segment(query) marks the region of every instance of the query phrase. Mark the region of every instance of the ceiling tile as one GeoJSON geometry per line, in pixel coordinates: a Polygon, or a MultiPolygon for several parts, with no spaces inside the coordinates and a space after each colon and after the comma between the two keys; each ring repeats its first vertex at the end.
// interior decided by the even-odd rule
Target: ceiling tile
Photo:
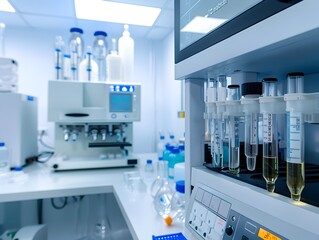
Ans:
{"type": "Polygon", "coordinates": [[[23,13],[32,13],[40,15],[54,16],[71,17],[75,17],[74,2],[73,0],[56,0],[52,1],[40,0],[10,0],[10,2],[17,11],[23,13]]]}
{"type": "Polygon", "coordinates": [[[172,10],[162,10],[161,13],[157,19],[154,24],[154,26],[161,27],[166,27],[173,28],[174,24],[174,14],[172,10]]]}
{"type": "Polygon", "coordinates": [[[24,19],[29,23],[31,27],[39,28],[60,29],[68,29],[71,27],[75,26],[75,20],[72,18],[51,17],[47,16],[40,16],[27,14],[23,14],[24,19]]]}
{"type": "Polygon", "coordinates": [[[15,13],[4,12],[0,11],[0,22],[2,22],[6,24],[6,27],[28,27],[28,23],[21,18],[20,15],[19,15],[15,13]]]}

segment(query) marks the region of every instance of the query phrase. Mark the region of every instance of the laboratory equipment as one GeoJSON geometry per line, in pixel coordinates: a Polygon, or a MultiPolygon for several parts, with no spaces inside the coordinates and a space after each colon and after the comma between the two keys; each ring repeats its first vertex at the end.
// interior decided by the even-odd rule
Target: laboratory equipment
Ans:
{"type": "Polygon", "coordinates": [[[4,142],[0,142],[0,178],[3,179],[3,176],[7,176],[8,172],[9,174],[10,169],[9,152],[4,142]]]}
{"type": "Polygon", "coordinates": [[[174,179],[174,167],[176,163],[180,163],[184,161],[183,157],[180,153],[180,151],[178,147],[173,147],[171,150],[171,152],[168,157],[168,175],[170,179],[174,179]]]}
{"type": "Polygon", "coordinates": [[[63,67],[64,51],[64,42],[61,36],[56,36],[55,43],[55,52],[54,50],[55,55],[54,57],[55,61],[54,65],[55,69],[55,79],[57,79],[58,80],[63,78],[63,74],[62,76],[63,71],[63,67]]]}
{"type": "Polygon", "coordinates": [[[63,65],[62,69],[63,77],[64,80],[70,80],[71,78],[71,55],[69,54],[64,54],[63,57],[63,65]]]}
{"type": "Polygon", "coordinates": [[[259,99],[260,103],[260,112],[263,116],[263,162],[262,166],[263,176],[266,182],[266,187],[269,192],[274,192],[275,187],[275,183],[278,177],[279,172],[278,153],[278,134],[279,136],[278,127],[278,120],[279,114],[285,114],[285,104],[283,96],[277,96],[277,78],[263,78],[263,96],[259,99]]]}
{"type": "Polygon", "coordinates": [[[175,191],[172,197],[170,207],[170,214],[163,220],[165,221],[167,225],[171,225],[174,222],[179,222],[184,223],[185,221],[185,207],[186,203],[185,198],[185,181],[181,180],[182,181],[177,181],[175,185],[175,191]]]}
{"type": "MultiPolygon", "coordinates": [[[[186,149],[186,182],[185,189],[188,202],[188,208],[186,216],[186,227],[191,231],[193,239],[254,239],[264,239],[268,236],[274,239],[289,239],[293,240],[306,239],[317,240],[319,235],[317,223],[319,217],[318,192],[318,163],[313,160],[318,158],[317,146],[318,126],[313,124],[305,124],[305,151],[307,184],[302,193],[301,202],[295,202],[290,199],[290,192],[286,183],[285,168],[279,165],[279,173],[274,193],[267,192],[261,169],[257,168],[254,172],[242,169],[240,174],[233,175],[220,171],[213,171],[202,166],[205,162],[204,147],[205,124],[202,116],[205,109],[203,98],[204,83],[210,75],[222,72],[226,74],[249,72],[258,73],[258,78],[249,80],[245,78],[232,80],[232,84],[241,84],[245,82],[253,82],[272,75],[280,76],[278,86],[283,94],[286,81],[282,80],[281,76],[285,76],[290,69],[298,69],[305,72],[307,79],[305,86],[305,91],[318,91],[317,81],[319,65],[318,58],[319,24],[305,19],[310,15],[315,15],[319,6],[319,1],[291,1],[287,4],[281,1],[268,2],[264,1],[233,19],[229,13],[239,10],[230,11],[235,1],[223,1],[219,7],[210,1],[206,3],[207,8],[201,8],[199,3],[193,4],[189,1],[176,1],[176,19],[181,25],[175,25],[175,44],[177,52],[175,62],[175,79],[185,80],[186,112],[187,110],[185,135],[186,149]],[[237,21],[255,11],[257,18],[246,19],[248,23],[257,20],[259,24],[251,25],[243,31],[236,31],[231,26],[228,30],[234,33],[224,38],[218,38],[218,33],[226,33],[228,22],[212,31],[205,33],[195,33],[198,28],[189,29],[183,28],[193,20],[204,20],[205,13],[216,6],[215,16],[223,17],[239,27],[243,27],[245,21],[237,21]],[[262,17],[263,10],[258,8],[264,4],[270,6],[269,11],[273,11],[275,5],[279,4],[286,7],[281,11],[273,14],[266,19],[262,17]],[[181,45],[191,38],[190,44],[183,48],[185,55],[181,59],[181,45]],[[209,39],[210,32],[215,32],[215,39],[209,39]],[[267,36],[267,38],[261,38],[257,36],[267,36]],[[184,34],[184,40],[179,37],[184,34]],[[194,40],[193,36],[199,39],[194,40]]],[[[302,116],[313,123],[318,120],[316,114],[311,114],[310,107],[314,113],[316,94],[285,94],[286,109],[293,109],[297,112],[304,108],[307,113],[302,116]]],[[[289,141],[284,133],[280,137],[281,154],[285,154],[285,143],[289,141]]],[[[286,128],[285,122],[280,122],[281,127],[286,128]]],[[[245,160],[245,155],[240,157],[245,160]]]]}
{"type": "Polygon", "coordinates": [[[287,138],[288,143],[287,146],[287,172],[286,177],[287,185],[289,189],[291,194],[291,198],[296,201],[300,201],[301,195],[305,185],[304,141],[304,124],[305,122],[304,113],[306,113],[306,105],[302,107],[297,104],[292,104],[296,98],[293,97],[297,95],[303,93],[304,87],[303,88],[304,80],[304,73],[289,73],[287,76],[288,96],[284,99],[289,100],[287,104],[288,117],[287,130],[288,137],[287,138]],[[292,95],[292,98],[288,97],[292,95]]]}
{"type": "Polygon", "coordinates": [[[262,94],[262,82],[249,82],[247,83],[243,83],[241,88],[242,92],[242,97],[241,102],[243,106],[243,111],[245,114],[245,150],[247,169],[251,171],[255,170],[256,166],[256,158],[258,154],[258,146],[259,142],[258,135],[259,111],[259,98],[262,94]]]}
{"type": "Polygon", "coordinates": [[[48,120],[55,123],[55,153],[52,158],[51,165],[54,170],[81,169],[88,168],[114,167],[127,166],[133,166],[137,164],[138,159],[132,152],[133,130],[133,121],[140,121],[140,100],[141,88],[139,84],[123,84],[96,82],[60,81],[54,81],[49,81],[48,106],[48,120]]]}
{"type": "Polygon", "coordinates": [[[108,81],[114,82],[118,82],[123,81],[121,73],[122,69],[121,68],[122,62],[121,58],[118,54],[117,47],[116,39],[114,38],[112,38],[112,49],[110,53],[111,54],[108,54],[106,59],[107,69],[107,77],[108,81]]]}
{"type": "Polygon", "coordinates": [[[123,81],[126,82],[133,82],[134,80],[134,41],[132,37],[130,36],[129,27],[127,24],[125,24],[123,33],[118,42],[118,46],[119,56],[121,57],[122,67],[122,71],[123,81]]]}
{"type": "Polygon", "coordinates": [[[227,122],[229,129],[229,172],[232,174],[238,174],[240,171],[240,140],[239,133],[240,119],[243,115],[243,111],[242,106],[240,100],[240,85],[229,85],[227,89],[226,110],[228,117],[227,122]]]}
{"type": "Polygon", "coordinates": [[[69,48],[69,52],[71,56],[71,64],[72,76],[72,80],[78,80],[78,76],[79,66],[84,56],[84,41],[82,36],[83,32],[82,28],[77,28],[75,27],[70,29],[71,36],[70,37],[68,42],[69,48]]]}
{"type": "Polygon", "coordinates": [[[163,154],[166,149],[165,144],[166,144],[165,139],[165,138],[164,134],[160,132],[159,135],[160,135],[159,140],[157,144],[157,152],[158,160],[163,160],[163,154]]]}
{"type": "Polygon", "coordinates": [[[4,37],[6,25],[5,24],[1,22],[0,25],[0,57],[5,57],[5,46],[4,37]]]}
{"type": "Polygon", "coordinates": [[[18,87],[18,64],[16,60],[9,58],[0,57],[0,92],[16,92],[18,87]]]}
{"type": "Polygon", "coordinates": [[[10,167],[20,167],[35,159],[38,155],[38,144],[37,140],[38,128],[38,117],[37,113],[38,109],[37,102],[37,98],[35,97],[23,94],[10,92],[0,92],[0,112],[6,114],[2,114],[0,120],[0,140],[6,143],[6,145],[10,151],[10,167]]]}
{"type": "Polygon", "coordinates": [[[93,58],[92,54],[92,50],[91,46],[88,46],[85,58],[82,60],[79,66],[79,81],[98,81],[99,75],[98,65],[97,64],[93,58]]]}
{"type": "Polygon", "coordinates": [[[108,45],[106,40],[107,34],[106,32],[102,31],[96,31],[94,34],[95,37],[93,45],[93,56],[98,66],[98,80],[101,81],[106,81],[106,59],[108,51],[108,45]]]}
{"type": "Polygon", "coordinates": [[[26,226],[19,229],[14,236],[14,239],[21,240],[47,240],[48,238],[48,226],[44,224],[40,224],[42,225],[36,225],[26,226]]]}

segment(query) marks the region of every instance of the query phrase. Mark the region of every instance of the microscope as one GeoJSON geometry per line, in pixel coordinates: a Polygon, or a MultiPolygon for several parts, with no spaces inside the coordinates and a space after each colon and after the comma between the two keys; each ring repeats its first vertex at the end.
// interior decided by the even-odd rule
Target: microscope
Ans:
{"type": "Polygon", "coordinates": [[[48,88],[48,120],[55,123],[55,150],[51,164],[52,169],[56,171],[67,170],[118,167],[127,167],[136,165],[138,162],[138,158],[132,154],[133,128],[133,121],[140,121],[140,100],[141,88],[140,84],[126,83],[94,82],[62,81],[55,80],[50,80],[48,88]]]}

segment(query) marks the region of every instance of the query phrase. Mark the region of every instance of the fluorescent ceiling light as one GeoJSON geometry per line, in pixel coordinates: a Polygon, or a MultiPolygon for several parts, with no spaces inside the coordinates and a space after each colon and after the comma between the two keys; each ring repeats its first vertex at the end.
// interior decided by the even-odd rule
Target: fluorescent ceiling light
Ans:
{"type": "Polygon", "coordinates": [[[109,22],[138,25],[147,26],[152,26],[155,21],[160,13],[161,9],[159,8],[149,7],[122,3],[99,0],[74,0],[76,13],[77,18],[81,19],[102,21],[109,22]]]}
{"type": "Polygon", "coordinates": [[[15,12],[15,10],[10,3],[6,0],[0,0],[0,11],[13,12],[15,12]]]}
{"type": "Polygon", "coordinates": [[[213,18],[201,17],[197,16],[183,28],[182,27],[181,32],[186,32],[197,33],[206,34],[216,28],[223,23],[228,20],[226,19],[213,18]]]}

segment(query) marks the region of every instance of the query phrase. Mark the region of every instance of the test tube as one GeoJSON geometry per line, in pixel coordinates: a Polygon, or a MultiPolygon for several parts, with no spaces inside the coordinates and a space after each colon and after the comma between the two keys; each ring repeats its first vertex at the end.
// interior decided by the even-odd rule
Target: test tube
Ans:
{"type": "MultiPolygon", "coordinates": [[[[267,185],[266,185],[268,192],[274,192],[275,186],[275,182],[278,177],[278,142],[277,119],[277,114],[264,113],[263,116],[263,177],[265,180],[267,185]]],[[[273,97],[277,96],[277,78],[264,78],[263,81],[263,97],[273,97]]]]}
{"type": "Polygon", "coordinates": [[[256,164],[256,158],[258,154],[258,132],[259,110],[259,103],[258,99],[262,93],[262,82],[250,82],[242,84],[242,95],[244,99],[247,99],[245,109],[246,107],[245,114],[245,152],[247,168],[250,172],[251,171],[255,170],[256,164]]]}
{"type": "MultiPolygon", "coordinates": [[[[286,182],[291,194],[291,198],[296,201],[300,201],[302,191],[305,185],[305,177],[304,154],[304,122],[303,113],[290,111],[288,114],[287,135],[288,142],[287,147],[287,169],[286,182]]],[[[303,93],[304,73],[289,73],[287,76],[288,94],[294,94],[303,93]]]]}
{"type": "MultiPolygon", "coordinates": [[[[218,115],[214,120],[214,156],[213,167],[215,168],[224,169],[228,163],[224,165],[223,152],[223,141],[225,130],[225,124],[224,120],[221,115],[222,114],[218,114],[218,115]]],[[[226,92],[227,80],[225,75],[219,75],[217,78],[217,102],[221,102],[226,100],[226,92]]]]}
{"type": "MultiPolygon", "coordinates": [[[[240,171],[240,147],[239,130],[240,116],[229,115],[228,119],[229,133],[229,172],[232,174],[238,174],[240,171]]],[[[239,101],[240,99],[239,85],[229,85],[227,89],[227,101],[239,101]]]]}

